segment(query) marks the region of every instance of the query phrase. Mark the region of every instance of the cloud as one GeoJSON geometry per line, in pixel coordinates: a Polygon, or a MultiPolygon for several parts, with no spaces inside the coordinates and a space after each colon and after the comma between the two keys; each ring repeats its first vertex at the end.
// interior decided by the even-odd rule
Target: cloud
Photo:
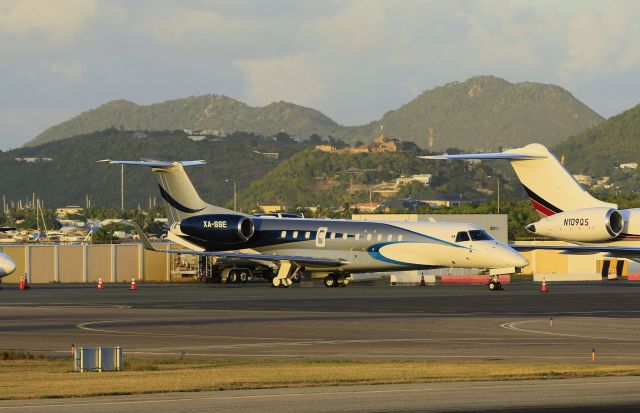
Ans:
{"type": "Polygon", "coordinates": [[[54,1],[42,0],[0,0],[0,50],[5,49],[14,51],[24,47],[43,49],[68,45],[77,39],[80,33],[89,27],[92,19],[97,13],[97,2],[93,0],[58,0],[54,1]]]}
{"type": "Polygon", "coordinates": [[[50,69],[52,73],[61,77],[69,81],[73,81],[80,80],[83,76],[83,67],[81,63],[77,61],[71,61],[67,62],[56,63],[52,64],[50,69]]]}
{"type": "Polygon", "coordinates": [[[317,70],[318,68],[308,56],[301,55],[269,59],[238,59],[233,63],[243,71],[247,79],[247,88],[246,97],[250,103],[257,105],[264,105],[277,100],[283,100],[307,106],[313,106],[313,104],[325,99],[325,84],[320,77],[317,70]]]}
{"type": "Polygon", "coordinates": [[[578,11],[567,20],[567,56],[562,65],[562,74],[566,76],[581,72],[590,76],[596,75],[603,72],[610,73],[628,70],[640,64],[640,52],[638,46],[640,39],[640,23],[637,18],[640,13],[640,4],[636,2],[617,1],[608,3],[599,9],[592,8],[578,11]]]}

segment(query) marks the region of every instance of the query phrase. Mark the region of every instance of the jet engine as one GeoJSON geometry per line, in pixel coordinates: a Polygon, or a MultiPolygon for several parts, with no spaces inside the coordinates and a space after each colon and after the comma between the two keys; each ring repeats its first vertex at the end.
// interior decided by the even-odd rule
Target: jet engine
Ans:
{"type": "Polygon", "coordinates": [[[180,222],[179,226],[182,233],[198,239],[204,241],[223,244],[236,244],[248,241],[254,234],[255,228],[253,220],[248,216],[228,214],[209,214],[205,215],[195,216],[184,219],[180,222]]]}
{"type": "Polygon", "coordinates": [[[537,222],[527,225],[525,229],[534,234],[574,242],[600,242],[614,239],[622,233],[624,226],[624,219],[621,213],[617,209],[602,207],[594,207],[569,211],[556,214],[543,218],[537,222]]]}

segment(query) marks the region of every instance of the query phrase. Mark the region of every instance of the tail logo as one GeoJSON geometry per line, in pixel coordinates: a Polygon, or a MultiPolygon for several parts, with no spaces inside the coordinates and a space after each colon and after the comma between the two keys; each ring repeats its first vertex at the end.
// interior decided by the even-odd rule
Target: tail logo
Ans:
{"type": "Polygon", "coordinates": [[[523,186],[527,194],[535,209],[546,216],[550,216],[564,211],[558,208],[552,204],[542,198],[524,185],[523,186]]]}
{"type": "Polygon", "coordinates": [[[203,210],[205,208],[196,209],[192,209],[187,207],[183,205],[177,201],[167,192],[164,189],[160,184],[159,186],[160,193],[162,198],[170,205],[174,208],[184,213],[197,213],[203,210]]]}

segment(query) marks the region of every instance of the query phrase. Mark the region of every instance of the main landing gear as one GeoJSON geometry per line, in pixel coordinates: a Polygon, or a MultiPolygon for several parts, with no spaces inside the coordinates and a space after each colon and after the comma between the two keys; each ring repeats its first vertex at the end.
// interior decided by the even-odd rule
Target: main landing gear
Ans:
{"type": "Polygon", "coordinates": [[[281,287],[285,288],[291,286],[294,282],[298,282],[301,277],[302,267],[296,264],[289,261],[282,261],[278,269],[278,273],[272,280],[272,287],[281,287]]]}
{"type": "Polygon", "coordinates": [[[500,291],[503,289],[500,281],[498,275],[493,275],[488,285],[489,290],[494,291],[500,291]]]}
{"type": "Polygon", "coordinates": [[[324,283],[326,287],[345,287],[349,284],[350,280],[350,275],[332,273],[327,275],[324,279],[324,283]]]}
{"type": "Polygon", "coordinates": [[[250,269],[244,268],[225,268],[222,272],[222,276],[223,282],[230,284],[243,283],[247,282],[251,273],[250,269]]]}

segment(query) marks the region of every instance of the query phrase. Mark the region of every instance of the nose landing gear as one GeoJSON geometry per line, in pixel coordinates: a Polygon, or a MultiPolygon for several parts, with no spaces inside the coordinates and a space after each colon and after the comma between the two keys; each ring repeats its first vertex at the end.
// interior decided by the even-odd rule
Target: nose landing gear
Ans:
{"type": "Polygon", "coordinates": [[[499,280],[499,276],[497,275],[493,275],[489,283],[488,282],[488,287],[490,291],[499,291],[503,290],[501,282],[499,280]]]}

